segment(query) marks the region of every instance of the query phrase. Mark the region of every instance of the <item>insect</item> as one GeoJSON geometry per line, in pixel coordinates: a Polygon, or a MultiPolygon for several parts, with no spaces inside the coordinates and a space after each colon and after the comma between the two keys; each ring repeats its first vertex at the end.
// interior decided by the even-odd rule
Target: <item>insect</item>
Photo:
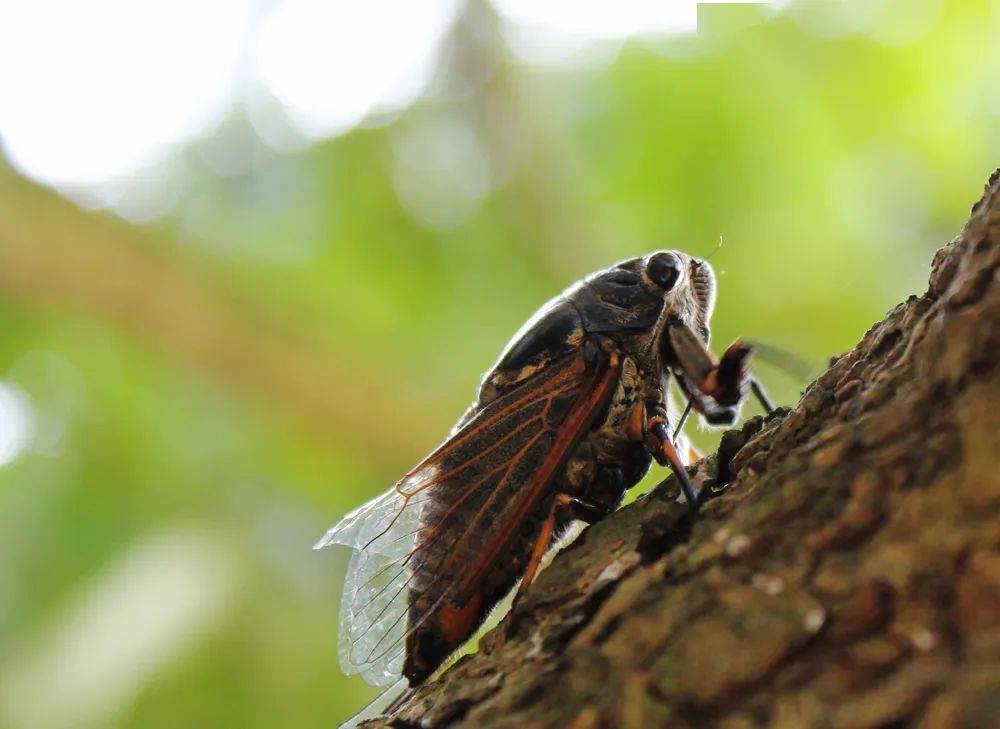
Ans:
{"type": "Polygon", "coordinates": [[[593,523],[617,509],[626,491],[641,479],[654,460],[673,469],[693,511],[699,499],[685,472],[686,453],[676,443],[682,422],[692,408],[711,424],[732,424],[750,388],[770,411],[766,396],[746,369],[751,348],[735,341],[717,361],[707,347],[717,286],[709,263],[672,249],[626,260],[584,278],[544,305],[511,340],[492,369],[485,374],[475,400],[442,444],[387,491],[346,516],[318,541],[316,549],[337,543],[353,548],[343,592],[339,653],[343,670],[381,686],[405,677],[411,686],[421,683],[473,634],[497,602],[519,583],[518,595],[530,584],[548,548],[574,519],[593,523]],[[667,392],[673,380],[689,404],[681,416],[667,392]]]}

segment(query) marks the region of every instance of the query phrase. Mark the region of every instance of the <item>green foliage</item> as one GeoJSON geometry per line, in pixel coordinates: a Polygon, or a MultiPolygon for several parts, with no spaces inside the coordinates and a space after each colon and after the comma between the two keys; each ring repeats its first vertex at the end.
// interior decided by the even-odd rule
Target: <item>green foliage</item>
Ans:
{"type": "MultiPolygon", "coordinates": [[[[446,64],[477,63],[489,72],[469,93],[439,90],[394,119],[293,153],[277,154],[251,139],[260,162],[248,172],[217,178],[200,161],[204,152],[247,130],[242,116],[184,153],[193,179],[142,255],[212,296],[178,300],[152,320],[143,306],[123,313],[89,290],[106,291],[101,275],[85,280],[71,297],[42,287],[29,295],[0,277],[0,374],[27,394],[52,442],[0,467],[0,703],[18,693],[45,702],[50,679],[70,635],[105,636],[79,627],[96,591],[118,589],[115,619],[129,623],[131,577],[115,583],[114,576],[150,535],[179,533],[204,563],[216,596],[210,606],[175,591],[191,583],[171,562],[136,566],[177,586],[163,596],[194,606],[135,690],[126,690],[114,721],[124,726],[329,726],[362,704],[371,690],[340,675],[335,654],[339,581],[347,554],[308,550],[330,522],[384,488],[444,435],[503,344],[534,309],[574,279],[621,258],[668,246],[707,256],[722,276],[713,337],[717,350],[739,335],[791,350],[820,370],[827,357],[849,348],[888,307],[924,287],[932,251],[956,232],[1000,156],[1000,14],[995,3],[954,0],[912,41],[883,43],[897,19],[878,17],[865,33],[822,33],[822,22],[835,29],[839,6],[796,5],[781,15],[736,6],[705,9],[700,37],[629,42],[607,63],[549,68],[526,66],[508,58],[498,37],[478,38],[475,59],[444,53],[446,64]],[[471,134],[472,150],[447,173],[418,157],[426,134],[437,131],[446,141],[471,134]],[[254,358],[205,344],[252,341],[254,358]],[[470,176],[486,167],[487,190],[479,199],[470,176]],[[206,321],[226,322],[231,329],[199,333],[206,321]]],[[[762,362],[758,370],[779,402],[792,404],[803,385],[762,362]]],[[[152,300],[163,294],[155,264],[139,280],[152,300]]],[[[34,727],[29,715],[11,712],[0,721],[34,727]]],[[[138,276],[125,258],[108,278],[138,276]]],[[[118,225],[81,213],[80,226],[118,225]]],[[[103,647],[126,662],[131,653],[126,645],[103,647]]],[[[718,434],[695,433],[696,441],[710,448],[718,434]]],[[[449,43],[467,40],[460,24],[449,43]]]]}

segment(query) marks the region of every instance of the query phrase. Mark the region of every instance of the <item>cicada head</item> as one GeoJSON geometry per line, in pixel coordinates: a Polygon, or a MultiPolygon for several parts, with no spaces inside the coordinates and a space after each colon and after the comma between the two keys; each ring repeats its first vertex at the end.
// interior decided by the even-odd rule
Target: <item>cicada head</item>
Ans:
{"type": "Polygon", "coordinates": [[[710,338],[710,321],[714,309],[716,294],[715,276],[710,263],[677,250],[664,250],[651,253],[642,260],[641,274],[644,287],[652,294],[661,298],[663,303],[661,320],[656,323],[662,327],[668,318],[681,321],[692,330],[700,334],[707,344],[710,338]]]}
{"type": "Polygon", "coordinates": [[[660,250],[641,257],[631,258],[591,275],[565,292],[581,320],[582,329],[590,334],[603,334],[621,338],[624,348],[638,360],[645,360],[650,369],[656,367],[655,356],[665,344],[665,332],[669,325],[682,324],[706,345],[710,334],[710,321],[715,301],[715,277],[710,265],[705,261],[676,250],[660,250]]]}

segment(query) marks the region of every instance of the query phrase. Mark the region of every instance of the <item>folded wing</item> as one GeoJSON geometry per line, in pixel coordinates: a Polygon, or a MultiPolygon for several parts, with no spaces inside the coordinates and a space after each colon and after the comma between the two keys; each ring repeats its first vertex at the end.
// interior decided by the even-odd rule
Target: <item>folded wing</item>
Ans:
{"type": "Polygon", "coordinates": [[[444,443],[389,490],[347,515],[316,544],[316,549],[338,543],[355,549],[348,568],[341,609],[339,648],[342,669],[378,686],[393,682],[403,673],[405,639],[448,601],[464,600],[492,565],[533,507],[540,503],[574,445],[606,403],[617,378],[617,358],[601,354],[590,364],[577,352],[553,362],[482,409],[455,431],[444,443]]]}

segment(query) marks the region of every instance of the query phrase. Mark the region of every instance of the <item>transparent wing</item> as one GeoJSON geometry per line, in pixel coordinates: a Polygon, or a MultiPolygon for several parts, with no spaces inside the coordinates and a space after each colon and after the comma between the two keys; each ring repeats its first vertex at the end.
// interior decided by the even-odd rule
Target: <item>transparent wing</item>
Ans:
{"type": "Polygon", "coordinates": [[[417,481],[412,476],[348,514],[316,543],[315,550],[338,543],[353,550],[344,582],[339,629],[338,650],[341,666],[346,674],[360,674],[369,685],[389,685],[398,680],[402,670],[403,654],[399,647],[405,635],[406,623],[401,617],[406,601],[406,584],[410,575],[402,564],[417,546],[422,510],[419,503],[410,505],[398,486],[414,485],[417,481]],[[384,655],[378,650],[381,646],[395,648],[384,655]]]}
{"type": "Polygon", "coordinates": [[[394,487],[347,515],[318,541],[316,549],[337,543],[354,549],[345,581],[341,611],[339,653],[343,670],[378,686],[393,683],[403,672],[405,636],[416,629],[442,604],[484,570],[547,484],[608,390],[607,366],[600,372],[588,371],[580,356],[571,355],[548,367],[481,410],[394,487]]]}

